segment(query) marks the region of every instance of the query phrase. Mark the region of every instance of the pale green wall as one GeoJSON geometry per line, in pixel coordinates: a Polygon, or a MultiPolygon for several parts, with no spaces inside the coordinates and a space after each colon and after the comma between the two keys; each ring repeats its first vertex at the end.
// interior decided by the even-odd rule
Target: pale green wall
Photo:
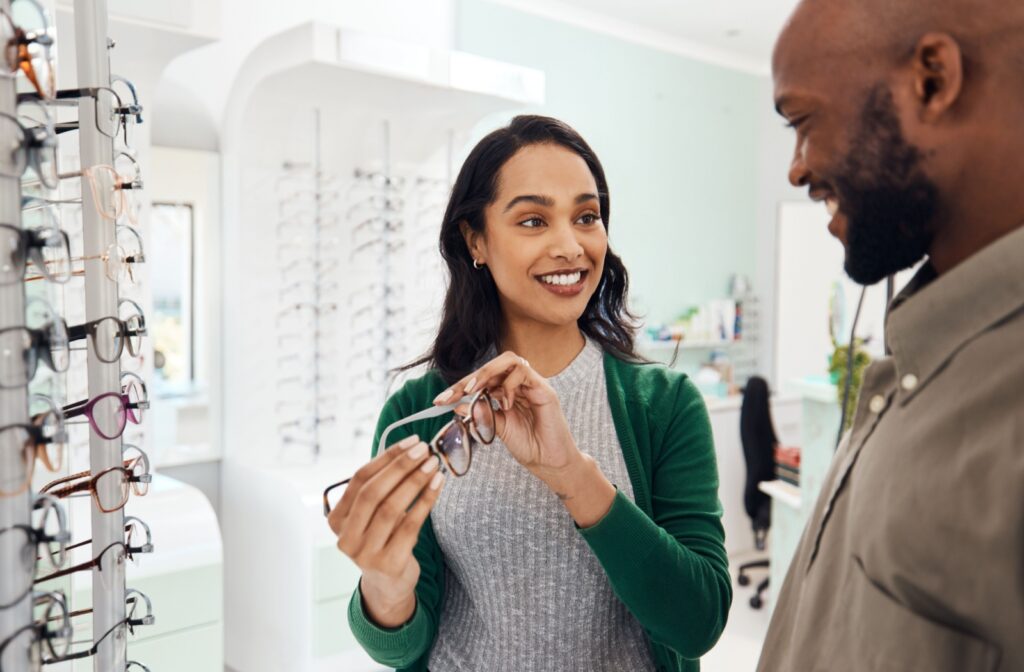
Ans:
{"type": "Polygon", "coordinates": [[[547,74],[546,103],[538,112],[562,118],[576,128],[594,148],[605,167],[611,194],[611,242],[631,272],[633,304],[646,309],[652,322],[674,317],[683,305],[726,296],[729,274],[740,271],[754,278],[758,129],[763,113],[757,89],[763,78],[703,63],[479,0],[460,0],[457,12],[456,49],[543,70],[547,74]]]}

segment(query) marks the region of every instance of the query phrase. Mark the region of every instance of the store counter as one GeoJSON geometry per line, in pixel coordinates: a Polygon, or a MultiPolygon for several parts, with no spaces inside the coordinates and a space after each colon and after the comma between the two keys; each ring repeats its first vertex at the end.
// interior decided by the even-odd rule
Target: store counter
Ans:
{"type": "Polygon", "coordinates": [[[374,668],[354,639],[347,625],[347,605],[360,577],[359,569],[336,548],[336,538],[329,527],[322,511],[322,492],[327,485],[349,476],[365,462],[365,455],[348,458],[326,458],[307,466],[255,465],[226,460],[223,466],[223,514],[225,555],[232,570],[225,578],[226,605],[225,656],[228,667],[246,672],[305,672],[324,669],[364,670],[374,668]]]}

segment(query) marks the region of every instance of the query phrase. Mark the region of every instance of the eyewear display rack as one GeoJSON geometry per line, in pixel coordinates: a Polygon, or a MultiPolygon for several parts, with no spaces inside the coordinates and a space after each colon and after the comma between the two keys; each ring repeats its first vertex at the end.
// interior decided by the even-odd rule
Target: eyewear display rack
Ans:
{"type": "MultiPolygon", "coordinates": [[[[0,285],[0,328],[25,326],[25,296],[23,283],[16,283],[8,285],[0,285]]],[[[26,488],[22,494],[0,498],[0,530],[20,526],[31,526],[31,488],[26,488]]],[[[0,543],[0,581],[9,585],[24,585],[32,580],[31,572],[18,557],[24,550],[11,543],[0,543]]],[[[28,387],[0,389],[0,426],[28,422],[28,387]]],[[[13,177],[0,177],[0,222],[21,228],[20,191],[20,179],[13,177]]],[[[31,592],[18,603],[0,611],[0,641],[4,641],[33,620],[31,592]]],[[[18,446],[2,444],[0,448],[0,474],[13,482],[26,479],[29,466],[18,446]]],[[[15,78],[1,78],[0,83],[0,112],[11,115],[17,115],[15,78]]],[[[23,656],[17,656],[9,672],[29,672],[29,659],[27,653],[23,656]]],[[[0,367],[24,367],[25,363],[6,357],[0,357],[0,367]]],[[[9,16],[10,8],[8,0],[0,0],[0,8],[9,16]]],[[[4,147],[10,147],[13,139],[5,137],[0,139],[4,147]]],[[[16,371],[0,371],[0,375],[16,375],[16,371]]]]}
{"type": "MultiPolygon", "coordinates": [[[[74,6],[77,72],[79,87],[111,86],[109,49],[113,46],[108,37],[107,0],[75,0],[74,6]]],[[[124,618],[126,586],[124,556],[119,556],[120,561],[92,569],[93,637],[99,637],[124,618]]],[[[95,117],[97,113],[110,114],[84,99],[79,107],[79,124],[80,154],[82,166],[113,165],[113,142],[99,132],[95,117]]],[[[118,314],[118,284],[107,276],[99,259],[85,262],[86,321],[118,314]]],[[[115,240],[115,223],[99,216],[91,190],[82,189],[82,213],[85,257],[99,257],[115,240]]],[[[124,539],[124,509],[105,514],[95,504],[92,508],[91,525],[94,548],[101,549],[124,539]]],[[[90,398],[109,392],[120,392],[120,364],[101,362],[91,347],[88,354],[88,384],[90,398]]],[[[90,432],[90,465],[93,472],[121,465],[122,457],[121,439],[106,440],[90,432]]],[[[108,636],[101,643],[94,659],[94,671],[101,672],[126,669],[127,661],[127,641],[108,636]]],[[[105,484],[112,491],[98,495],[116,498],[115,485],[108,478],[105,484]]]]}
{"type": "Polygon", "coordinates": [[[222,497],[233,504],[221,512],[225,564],[233,568],[224,577],[225,664],[234,669],[258,672],[369,669],[368,660],[348,633],[345,613],[358,576],[338,552],[322,514],[321,495],[326,478],[354,472],[366,460],[372,440],[355,432],[373,430],[386,386],[397,387],[388,370],[414,357],[430,344],[421,323],[436,326],[440,307],[425,299],[443,298],[444,281],[436,238],[448,191],[453,154],[469,143],[476,125],[491,115],[510,116],[514,111],[543,102],[544,73],[442,48],[432,48],[313,21],[284,30],[255,47],[241,70],[227,105],[222,136],[224,199],[224,340],[224,401],[222,497]],[[336,426],[322,432],[320,458],[310,463],[282,464],[275,405],[294,395],[273,389],[280,373],[256,364],[281,353],[276,312],[266,308],[282,289],[279,273],[267,271],[282,241],[275,233],[280,195],[271,188],[280,175],[283,160],[308,166],[312,161],[309,109],[321,109],[321,263],[337,257],[340,268],[321,287],[321,303],[335,299],[326,289],[336,277],[337,314],[330,318],[336,331],[323,340],[335,358],[323,373],[334,378],[339,398],[322,406],[338,416],[336,426]],[[272,545],[264,543],[267,525],[282,532],[272,545]]]}
{"type": "Polygon", "coordinates": [[[338,305],[328,299],[338,286],[336,273],[338,269],[337,246],[329,236],[338,229],[331,216],[331,199],[326,185],[332,181],[324,172],[321,159],[321,112],[316,107],[312,111],[313,125],[312,161],[308,163],[285,161],[278,181],[279,215],[277,230],[282,287],[279,294],[281,320],[277,323],[278,343],[283,353],[277,357],[280,373],[278,391],[279,432],[284,454],[294,445],[305,449],[315,461],[321,453],[321,427],[334,422],[334,416],[324,409],[325,402],[336,397],[332,378],[324,375],[324,363],[333,355],[324,345],[331,333],[330,326],[338,305]],[[295,323],[287,318],[294,313],[309,317],[308,326],[296,330],[295,323]],[[292,350],[288,345],[296,345],[305,352],[306,357],[292,350]],[[306,255],[310,261],[304,262],[301,255],[306,255]],[[300,368],[310,377],[297,372],[300,368]],[[297,366],[308,361],[308,366],[297,366]]]}
{"type": "MultiPolygon", "coordinates": [[[[88,663],[96,672],[147,669],[127,660],[127,628],[118,627],[126,622],[125,553],[115,551],[92,567],[91,614],[92,648],[88,663]]],[[[105,271],[106,253],[116,241],[116,219],[101,216],[96,191],[83,187],[81,191],[81,219],[83,243],[85,317],[88,322],[119,314],[118,283],[105,271]]],[[[89,90],[111,87],[109,50],[115,45],[108,37],[107,0],[74,0],[74,37],[78,87],[89,90]]],[[[77,131],[83,184],[89,167],[114,165],[114,138],[101,132],[98,120],[116,114],[110,99],[94,95],[79,100],[77,131]]],[[[5,481],[21,479],[29,483],[18,495],[0,497],[0,529],[21,526],[32,529],[34,492],[26,470],[32,468],[36,454],[25,460],[25,447],[9,440],[0,445],[0,471],[5,481]]],[[[98,500],[117,500],[123,484],[109,478],[94,480],[95,494],[91,498],[91,549],[114,549],[125,542],[125,518],[123,507],[107,513],[99,508],[98,500]]],[[[89,398],[105,394],[122,395],[120,363],[100,361],[93,338],[88,338],[87,379],[89,398]]],[[[29,550],[9,540],[0,543],[0,581],[13,585],[31,585],[34,577],[30,562],[26,570],[25,557],[35,557],[38,548],[34,540],[29,550]]],[[[14,605],[0,610],[0,642],[36,623],[36,629],[50,630],[46,621],[37,622],[33,613],[34,595],[31,589],[14,605]]],[[[29,672],[36,669],[46,644],[34,638],[20,638],[3,654],[3,672],[29,672]]],[[[23,281],[0,286],[0,328],[26,326],[26,293],[23,281]]],[[[89,431],[89,468],[94,475],[105,469],[122,467],[122,438],[104,439],[95,431],[89,431]]],[[[29,385],[0,390],[0,426],[29,423],[29,385]]],[[[22,186],[19,177],[0,177],[0,221],[21,229],[22,186]]],[[[18,70],[0,79],[0,112],[18,116],[18,70]]],[[[93,409],[94,424],[116,424],[116,410],[98,405],[93,409]]],[[[0,356],[1,367],[28,366],[26,357],[0,356]]],[[[5,147],[15,146],[22,138],[2,138],[5,147]]],[[[11,17],[10,0],[0,0],[0,7],[11,17]]],[[[60,669],[71,669],[57,653],[60,669]]],[[[69,642],[74,632],[64,634],[69,642]]],[[[141,622],[152,623],[151,616],[141,622]]]]}

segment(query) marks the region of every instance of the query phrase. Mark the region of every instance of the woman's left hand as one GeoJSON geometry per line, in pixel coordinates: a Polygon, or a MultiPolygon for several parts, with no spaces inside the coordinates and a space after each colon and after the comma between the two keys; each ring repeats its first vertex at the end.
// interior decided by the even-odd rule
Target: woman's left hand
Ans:
{"type": "Polygon", "coordinates": [[[542,480],[549,484],[577,465],[582,456],[573,439],[556,393],[546,379],[530,367],[526,360],[510,351],[497,356],[479,369],[457,382],[434,400],[436,406],[485,388],[501,405],[502,409],[495,412],[496,432],[515,459],[542,480]]]}

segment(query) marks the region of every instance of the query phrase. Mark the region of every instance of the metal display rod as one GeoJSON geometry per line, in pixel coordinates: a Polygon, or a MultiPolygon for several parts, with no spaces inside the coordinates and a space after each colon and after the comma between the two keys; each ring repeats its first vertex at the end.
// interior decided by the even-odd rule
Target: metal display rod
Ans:
{"type": "MultiPolygon", "coordinates": [[[[125,566],[122,554],[116,562],[102,562],[102,568],[93,568],[92,580],[93,638],[100,643],[93,662],[95,672],[108,672],[126,669],[127,642],[122,630],[103,636],[125,617],[125,566]]],[[[90,321],[118,315],[118,286],[105,272],[101,256],[115,240],[115,222],[101,217],[98,213],[92,192],[82,184],[82,211],[84,242],[86,319],[90,321]]],[[[110,87],[108,21],[106,0],[74,0],[74,13],[78,87],[110,87]]],[[[111,115],[108,98],[85,98],[79,104],[80,157],[83,170],[93,165],[113,165],[113,139],[100,133],[95,115],[111,115]]],[[[90,340],[88,352],[88,389],[90,398],[109,392],[120,393],[120,364],[100,362],[90,340]]],[[[102,549],[124,540],[123,508],[108,514],[101,511],[93,500],[91,526],[94,549],[102,549]]],[[[104,469],[122,465],[121,439],[107,440],[90,431],[90,467],[94,474],[104,469]]],[[[107,492],[97,493],[105,501],[118,499],[119,484],[104,478],[105,483],[96,484],[107,492]]]]}
{"type": "MultiPolygon", "coordinates": [[[[31,486],[19,492],[19,485],[27,480],[24,447],[16,441],[14,432],[5,432],[0,435],[0,478],[4,482],[0,499],[0,531],[31,524],[31,486]]],[[[32,584],[32,568],[24,563],[23,537],[15,533],[0,533],[0,594],[12,599],[13,588],[32,584]]],[[[20,281],[0,286],[0,329],[25,326],[24,284],[20,281]]],[[[28,422],[28,390],[27,385],[0,389],[0,427],[28,422]]],[[[21,229],[20,178],[0,176],[0,223],[21,229]]],[[[32,621],[32,600],[30,591],[12,606],[0,605],[0,643],[32,621]]],[[[16,116],[16,79],[12,77],[0,78],[0,112],[16,116]]],[[[0,380],[9,381],[24,377],[25,362],[21,356],[4,356],[0,351],[0,380]]],[[[30,661],[27,649],[5,651],[2,664],[5,672],[29,672],[30,661]]],[[[0,142],[5,148],[21,138],[1,137],[0,142]]],[[[9,0],[0,0],[0,8],[10,16],[9,0]]],[[[5,341],[2,350],[8,350],[10,341],[5,341]]],[[[8,123],[3,129],[12,129],[8,123]]]]}

